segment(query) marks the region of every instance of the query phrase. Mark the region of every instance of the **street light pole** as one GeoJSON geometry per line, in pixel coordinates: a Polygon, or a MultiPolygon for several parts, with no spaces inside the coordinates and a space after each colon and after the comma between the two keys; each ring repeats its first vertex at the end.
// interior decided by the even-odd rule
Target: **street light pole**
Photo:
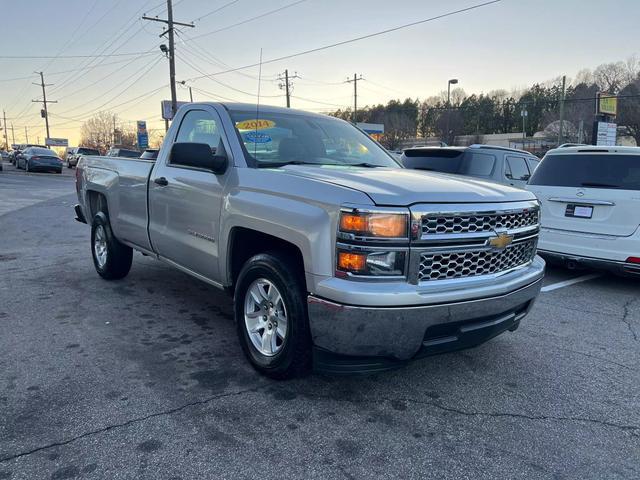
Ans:
{"type": "Polygon", "coordinates": [[[452,84],[456,84],[458,83],[458,79],[451,79],[448,81],[447,98],[447,109],[446,130],[446,134],[445,132],[447,143],[449,143],[450,125],[450,119],[451,109],[450,100],[451,86],[452,84]]]}

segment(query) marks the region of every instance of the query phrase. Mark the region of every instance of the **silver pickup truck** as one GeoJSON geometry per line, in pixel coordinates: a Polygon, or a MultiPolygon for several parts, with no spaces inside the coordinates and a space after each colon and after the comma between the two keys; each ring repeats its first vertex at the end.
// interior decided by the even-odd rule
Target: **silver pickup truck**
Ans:
{"type": "Polygon", "coordinates": [[[91,225],[91,249],[96,270],[105,280],[121,279],[130,271],[133,249],[149,255],[233,295],[238,337],[246,356],[258,371],[275,378],[289,378],[314,368],[327,372],[380,371],[423,356],[475,346],[507,330],[515,330],[539,294],[545,264],[536,254],[539,225],[539,205],[532,193],[482,181],[404,169],[379,145],[351,124],[334,118],[287,109],[243,104],[195,103],[180,107],[156,160],[82,156],[77,168],[78,220],[91,225]]]}

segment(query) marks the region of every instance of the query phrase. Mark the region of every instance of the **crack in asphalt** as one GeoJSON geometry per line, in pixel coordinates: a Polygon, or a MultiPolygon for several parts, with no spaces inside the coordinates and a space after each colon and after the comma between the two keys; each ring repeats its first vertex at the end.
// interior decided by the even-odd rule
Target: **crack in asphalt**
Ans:
{"type": "MultiPolygon", "coordinates": [[[[614,365],[626,369],[633,372],[638,372],[638,370],[628,365],[609,359],[578,350],[575,350],[547,343],[550,347],[558,350],[576,354],[597,360],[602,363],[607,364],[614,365]]],[[[529,331],[525,333],[525,334],[535,338],[539,336],[549,336],[553,338],[560,338],[556,336],[542,331],[529,331]]]]}
{"type": "Polygon", "coordinates": [[[222,398],[242,395],[246,393],[253,392],[266,387],[266,385],[233,392],[216,395],[202,400],[192,402],[167,410],[152,413],[144,416],[131,419],[121,423],[111,425],[87,432],[78,435],[69,439],[51,443],[40,447],[37,447],[27,451],[14,454],[0,458],[0,464],[52,448],[67,445],[84,438],[103,433],[120,428],[143,422],[149,419],[173,414],[191,407],[203,405],[222,398]]]}
{"type": "MultiPolygon", "coordinates": [[[[640,426],[623,424],[585,417],[568,417],[541,415],[530,415],[518,413],[506,412],[492,412],[470,411],[452,407],[445,406],[438,403],[408,398],[388,398],[382,397],[378,400],[369,400],[378,403],[389,402],[387,403],[402,401],[413,404],[430,406],[449,413],[473,417],[512,418],[516,418],[529,420],[585,422],[632,432],[640,432],[640,426]]],[[[303,395],[308,397],[328,400],[341,401],[357,404],[365,402],[358,399],[341,399],[335,397],[315,394],[301,393],[303,395]]]]}
{"type": "Polygon", "coordinates": [[[634,303],[638,301],[638,299],[633,299],[626,302],[623,306],[624,311],[622,319],[622,322],[626,324],[629,331],[632,335],[634,340],[638,342],[638,334],[634,329],[629,318],[630,312],[630,306],[634,303]]]}

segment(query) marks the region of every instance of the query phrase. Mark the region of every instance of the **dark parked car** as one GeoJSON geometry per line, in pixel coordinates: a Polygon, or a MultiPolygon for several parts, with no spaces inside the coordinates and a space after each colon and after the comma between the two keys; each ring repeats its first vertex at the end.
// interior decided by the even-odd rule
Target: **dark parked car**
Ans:
{"type": "Polygon", "coordinates": [[[76,166],[81,155],[95,155],[99,157],[100,153],[97,149],[84,147],[75,147],[74,149],[67,152],[66,161],[67,168],[71,168],[76,166]]]}
{"type": "Polygon", "coordinates": [[[28,172],[45,171],[53,171],[57,173],[62,173],[62,168],[63,162],[54,151],[46,148],[36,147],[28,147],[17,156],[17,168],[24,169],[28,172]]]}
{"type": "Polygon", "coordinates": [[[140,156],[139,158],[147,160],[156,160],[158,156],[159,150],[157,149],[146,149],[140,156]]]}
{"type": "Polygon", "coordinates": [[[107,152],[106,156],[114,157],[135,158],[140,158],[140,151],[131,149],[119,148],[112,148],[107,152]]]}
{"type": "Polygon", "coordinates": [[[407,168],[453,174],[474,177],[520,188],[524,188],[531,175],[539,163],[539,159],[526,151],[491,145],[472,145],[468,147],[424,147],[405,149],[399,161],[407,168]]]}

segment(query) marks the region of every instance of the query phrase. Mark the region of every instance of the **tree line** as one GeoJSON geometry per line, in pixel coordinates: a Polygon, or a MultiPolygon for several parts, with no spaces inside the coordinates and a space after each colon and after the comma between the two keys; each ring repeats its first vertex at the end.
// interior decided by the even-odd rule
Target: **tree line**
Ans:
{"type": "MultiPolygon", "coordinates": [[[[524,90],[497,90],[487,93],[469,95],[461,88],[452,89],[449,105],[446,91],[423,100],[418,99],[392,100],[385,104],[371,105],[357,110],[356,122],[385,124],[385,133],[381,141],[387,148],[394,149],[405,139],[436,137],[451,145],[457,136],[505,133],[525,133],[530,137],[540,131],[545,136],[557,139],[560,122],[560,105],[562,101],[562,77],[543,83],[537,83],[524,90]]],[[[592,70],[581,70],[573,80],[568,80],[564,98],[563,141],[591,143],[595,116],[596,98],[599,91],[618,95],[618,115],[616,121],[622,129],[622,133],[633,137],[640,146],[640,63],[636,57],[631,57],[627,61],[603,64],[592,70]]],[[[335,110],[330,115],[349,120],[354,120],[352,108],[335,110]]]]}

